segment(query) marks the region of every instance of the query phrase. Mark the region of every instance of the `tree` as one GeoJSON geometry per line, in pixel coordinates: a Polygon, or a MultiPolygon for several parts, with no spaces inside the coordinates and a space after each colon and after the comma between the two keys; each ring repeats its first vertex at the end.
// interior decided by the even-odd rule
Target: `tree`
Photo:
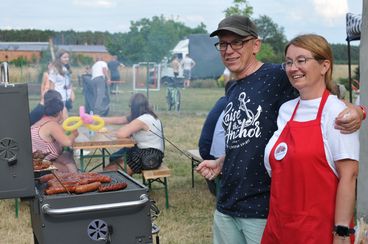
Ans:
{"type": "Polygon", "coordinates": [[[170,56],[170,50],[173,49],[176,43],[190,34],[203,33],[207,33],[205,26],[203,23],[193,29],[186,26],[183,23],[168,19],[161,15],[152,17],[152,19],[144,18],[136,22],[132,21],[131,23],[130,30],[128,33],[113,35],[110,41],[107,45],[109,52],[116,55],[120,58],[124,57],[125,63],[130,64],[141,62],[159,62],[166,56],[170,56]]]}
{"type": "Polygon", "coordinates": [[[247,0],[233,0],[233,4],[235,5],[228,8],[224,11],[226,17],[234,15],[239,15],[251,17],[251,16],[253,13],[253,7],[252,7],[248,4],[247,0]]]}
{"type": "MultiPolygon", "coordinates": [[[[267,44],[258,57],[261,61],[276,62],[281,62],[283,59],[283,49],[286,43],[286,38],[284,34],[284,29],[273,22],[271,18],[265,15],[253,20],[257,27],[258,34],[262,41],[264,45],[267,44]]],[[[233,0],[233,6],[227,8],[224,12],[226,17],[233,15],[239,15],[246,16],[252,19],[253,11],[253,7],[248,4],[247,0],[233,0]]]]}
{"type": "Polygon", "coordinates": [[[261,45],[261,49],[260,51],[257,55],[257,59],[261,60],[263,62],[273,62],[274,59],[275,61],[276,55],[274,51],[274,50],[270,44],[264,43],[261,45]]]}
{"type": "Polygon", "coordinates": [[[283,27],[280,27],[275,23],[273,21],[270,17],[265,15],[261,15],[260,17],[254,20],[255,25],[256,24],[259,37],[261,38],[263,43],[268,44],[271,46],[274,51],[274,57],[268,61],[277,62],[282,62],[282,61],[284,57],[284,48],[287,42],[286,36],[285,36],[283,27]]]}

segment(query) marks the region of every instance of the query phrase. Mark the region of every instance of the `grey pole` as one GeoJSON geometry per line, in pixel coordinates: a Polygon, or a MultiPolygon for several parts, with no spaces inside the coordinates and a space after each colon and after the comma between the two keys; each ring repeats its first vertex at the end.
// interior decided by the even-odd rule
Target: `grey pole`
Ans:
{"type": "MultiPolygon", "coordinates": [[[[363,123],[360,132],[360,151],[359,174],[358,178],[357,201],[357,218],[364,217],[367,222],[368,218],[368,154],[368,124],[367,119],[363,123]]],[[[367,106],[368,104],[368,0],[363,0],[362,22],[360,46],[360,88],[360,104],[367,106]]]]}

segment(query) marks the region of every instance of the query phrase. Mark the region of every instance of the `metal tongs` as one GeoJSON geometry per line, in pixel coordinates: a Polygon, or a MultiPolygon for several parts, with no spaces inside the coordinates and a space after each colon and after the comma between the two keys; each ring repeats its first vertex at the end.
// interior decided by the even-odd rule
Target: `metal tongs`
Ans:
{"type": "Polygon", "coordinates": [[[71,194],[69,190],[68,190],[66,186],[65,186],[57,175],[58,174],[54,174],[56,173],[52,170],[51,172],[55,177],[60,184],[66,191],[70,196],[71,194]]]}
{"type": "MultiPolygon", "coordinates": [[[[201,162],[201,161],[197,159],[190,155],[189,155],[178,147],[173,143],[166,138],[165,136],[161,136],[151,130],[148,130],[152,133],[162,139],[167,141],[168,142],[175,148],[185,156],[189,159],[192,160],[194,168],[195,167],[197,167],[201,162]]],[[[162,131],[153,124],[154,127],[159,130],[163,133],[163,131],[162,131]]]]}

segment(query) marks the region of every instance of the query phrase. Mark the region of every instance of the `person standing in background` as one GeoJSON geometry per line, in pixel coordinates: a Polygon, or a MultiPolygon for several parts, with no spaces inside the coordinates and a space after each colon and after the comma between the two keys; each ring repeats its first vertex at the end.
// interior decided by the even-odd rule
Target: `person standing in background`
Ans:
{"type": "Polygon", "coordinates": [[[107,63],[110,73],[111,81],[110,90],[110,94],[115,94],[117,91],[117,86],[116,82],[120,81],[121,77],[120,76],[119,68],[120,66],[124,67],[124,65],[118,61],[117,57],[115,54],[113,57],[112,55],[112,60],[111,60],[107,63]]]}
{"type": "Polygon", "coordinates": [[[93,90],[92,79],[91,68],[89,65],[85,67],[85,70],[83,74],[81,75],[80,76],[80,80],[83,88],[84,102],[85,111],[89,114],[91,110],[92,112],[92,107],[94,106],[94,102],[95,100],[93,97],[93,90]]]}
{"type": "MultiPolygon", "coordinates": [[[[109,76],[108,66],[106,62],[99,58],[97,58],[96,61],[92,67],[92,79],[91,81],[93,90],[93,94],[91,94],[92,100],[93,98],[91,110],[93,114],[103,116],[107,116],[109,112],[110,98],[108,88],[111,83],[109,76]]],[[[86,111],[89,112],[91,111],[86,111]]]]}
{"type": "Polygon", "coordinates": [[[185,87],[189,88],[190,87],[191,77],[191,71],[194,67],[196,64],[194,60],[188,55],[190,54],[186,54],[186,55],[181,62],[182,68],[183,66],[184,84],[184,89],[185,87]]]}
{"type": "Polygon", "coordinates": [[[44,95],[50,88],[49,74],[52,68],[52,62],[48,62],[46,70],[43,72],[41,85],[40,90],[40,103],[43,104],[43,101],[44,95]]]}
{"type": "Polygon", "coordinates": [[[174,54],[173,59],[171,63],[171,66],[173,70],[174,77],[177,78],[179,76],[180,68],[180,62],[176,54],[175,56],[174,54]]]}
{"type": "Polygon", "coordinates": [[[74,94],[71,78],[71,71],[69,63],[70,56],[68,52],[64,49],[60,49],[56,54],[55,60],[51,66],[50,73],[48,77],[50,81],[50,89],[54,89],[60,93],[65,106],[68,112],[72,109],[73,103],[75,99],[75,92],[74,94]]]}

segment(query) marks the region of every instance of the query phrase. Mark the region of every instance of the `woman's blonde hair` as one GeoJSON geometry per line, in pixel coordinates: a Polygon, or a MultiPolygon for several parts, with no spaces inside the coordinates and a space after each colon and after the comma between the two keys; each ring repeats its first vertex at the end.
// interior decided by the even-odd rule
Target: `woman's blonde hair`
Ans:
{"type": "Polygon", "coordinates": [[[333,65],[333,55],[331,47],[325,38],[319,35],[313,34],[304,34],[296,37],[289,41],[284,50],[285,56],[288,49],[290,45],[305,49],[311,52],[313,56],[317,61],[321,61],[328,60],[330,63],[330,67],[325,76],[325,81],[326,87],[331,93],[335,94],[337,93],[336,86],[332,79],[333,65]]]}

